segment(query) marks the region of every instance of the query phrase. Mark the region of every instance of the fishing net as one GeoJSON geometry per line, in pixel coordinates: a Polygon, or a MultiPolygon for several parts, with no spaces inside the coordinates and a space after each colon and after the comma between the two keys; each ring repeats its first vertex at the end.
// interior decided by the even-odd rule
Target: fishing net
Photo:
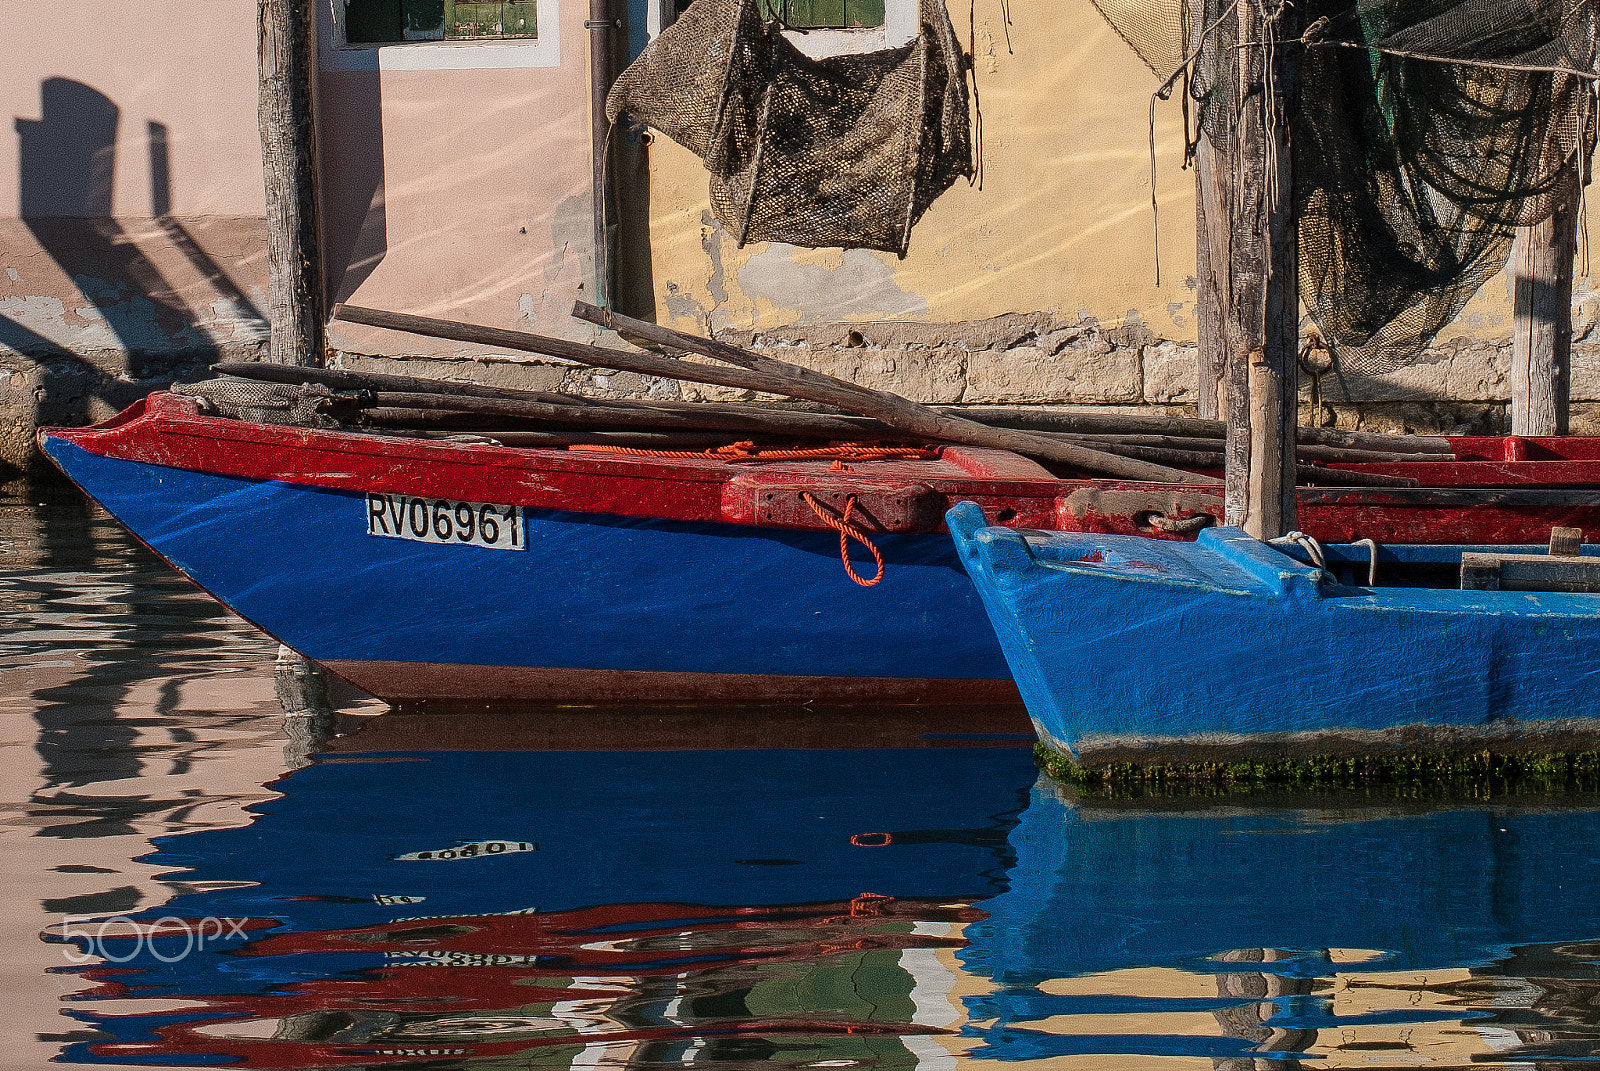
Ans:
{"type": "Polygon", "coordinates": [[[960,178],[974,175],[965,74],[966,61],[941,0],[921,0],[919,36],[899,48],[812,60],[787,39],[782,23],[763,17],[758,0],[696,0],[623,73],[609,95],[607,113],[612,122],[623,112],[657,129],[700,156],[711,175],[711,202],[716,215],[741,246],[751,241],[779,241],[807,247],[865,247],[906,255],[913,226],[935,199],[960,178]]]}
{"type": "MultiPolygon", "coordinates": [[[[1277,45],[1299,73],[1298,97],[1290,102],[1295,212],[1298,220],[1301,297],[1338,353],[1341,368],[1363,374],[1381,374],[1409,363],[1506,261],[1516,228],[1540,222],[1587,181],[1596,123],[1594,84],[1598,17],[1594,0],[1306,0],[1279,8],[1269,0],[1267,8],[1277,45]]],[[[1095,0],[1099,10],[1158,76],[1169,77],[1195,52],[1186,90],[1200,129],[1219,148],[1230,145],[1238,26],[1231,0],[1153,0],[1143,3],[1095,0]]]]}
{"type": "Polygon", "coordinates": [[[335,399],[335,393],[321,384],[299,385],[265,382],[229,377],[223,377],[191,384],[173,384],[170,393],[195,399],[203,412],[248,422],[322,429],[337,429],[341,425],[324,411],[335,399]]]}

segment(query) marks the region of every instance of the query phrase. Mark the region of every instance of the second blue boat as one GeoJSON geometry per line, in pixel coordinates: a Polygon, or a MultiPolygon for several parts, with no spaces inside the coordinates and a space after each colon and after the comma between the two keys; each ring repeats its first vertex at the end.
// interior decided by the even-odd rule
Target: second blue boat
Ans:
{"type": "Polygon", "coordinates": [[[1600,594],[1518,590],[1459,590],[1461,556],[1484,547],[1327,547],[1325,568],[1309,563],[1306,554],[1259,542],[1235,528],[1207,529],[1193,545],[1093,534],[1020,531],[986,526],[980,509],[961,503],[946,516],[964,564],[975,582],[1042,740],[1087,765],[1232,762],[1329,755],[1359,756],[1462,751],[1580,751],[1600,746],[1600,594]],[[1380,585],[1367,584],[1368,556],[1374,554],[1380,585]]]}

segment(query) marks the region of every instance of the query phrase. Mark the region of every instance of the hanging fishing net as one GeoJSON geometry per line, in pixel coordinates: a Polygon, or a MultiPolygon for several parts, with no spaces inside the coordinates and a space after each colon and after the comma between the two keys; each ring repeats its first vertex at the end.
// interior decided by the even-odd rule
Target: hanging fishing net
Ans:
{"type": "Polygon", "coordinates": [[[810,247],[865,247],[906,255],[912,227],[937,197],[960,178],[974,175],[965,75],[966,61],[941,0],[921,0],[919,36],[899,48],[813,60],[788,40],[781,22],[763,17],[758,0],[696,0],[623,73],[608,97],[607,114],[612,123],[624,112],[672,138],[701,157],[711,175],[711,202],[718,218],[738,242],[775,241],[810,247]]]}
{"type": "MultiPolygon", "coordinates": [[[[1290,115],[1302,298],[1348,371],[1376,375],[1408,364],[1507,260],[1516,227],[1541,222],[1585,181],[1595,142],[1595,87],[1597,0],[1303,0],[1281,8],[1268,0],[1268,26],[1300,82],[1290,115]]],[[[1238,25],[1232,0],[1152,0],[1148,3],[1094,0],[1100,12],[1158,75],[1168,78],[1195,52],[1186,89],[1200,129],[1219,150],[1231,144],[1238,25]]]]}

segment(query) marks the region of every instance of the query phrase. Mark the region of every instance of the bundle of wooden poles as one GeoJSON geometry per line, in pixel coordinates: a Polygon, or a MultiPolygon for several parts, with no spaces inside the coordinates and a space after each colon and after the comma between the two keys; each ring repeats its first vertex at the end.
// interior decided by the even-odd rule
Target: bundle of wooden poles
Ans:
{"type": "MultiPolygon", "coordinates": [[[[335,310],[335,318],[382,328],[570,360],[590,367],[748,390],[828,406],[830,413],[745,404],[690,403],[661,399],[604,399],[434,379],[248,362],[219,363],[218,372],[260,380],[323,384],[339,392],[364,425],[437,438],[472,431],[508,445],[553,446],[604,444],[671,450],[695,449],[727,443],[731,436],[794,440],[950,443],[1007,450],[1090,475],[1140,481],[1211,484],[1221,481],[1189,470],[1222,470],[1225,429],[1221,421],[1150,414],[1071,413],[1023,407],[930,407],[753,352],[579,303],[573,316],[609,329],[650,352],[589,345],[528,333],[344,305],[335,310]],[[684,359],[685,353],[712,359],[716,364],[684,359]]],[[[1382,435],[1301,427],[1297,456],[1307,462],[1387,462],[1452,459],[1450,444],[1442,438],[1382,435]]],[[[1417,486],[1414,480],[1300,464],[1299,483],[1337,486],[1417,486]]]]}

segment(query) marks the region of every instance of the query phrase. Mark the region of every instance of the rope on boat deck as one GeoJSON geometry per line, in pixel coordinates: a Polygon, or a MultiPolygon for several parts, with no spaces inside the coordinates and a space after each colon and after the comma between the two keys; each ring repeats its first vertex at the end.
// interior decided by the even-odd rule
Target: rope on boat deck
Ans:
{"type": "Polygon", "coordinates": [[[1320,542],[1313,537],[1301,531],[1291,531],[1280,537],[1266,541],[1269,545],[1284,546],[1297,545],[1303,548],[1312,562],[1317,568],[1326,572],[1327,568],[1326,556],[1320,542]]]}
{"type": "Polygon", "coordinates": [[[836,519],[824,511],[810,492],[802,491],[801,496],[816,516],[827,525],[840,533],[840,554],[846,573],[852,581],[863,587],[872,587],[882,581],[885,571],[885,563],[879,551],[866,535],[849,522],[856,503],[856,496],[852,494],[847,497],[842,516],[836,519]],[[875,576],[871,580],[864,579],[856,573],[848,555],[848,544],[852,537],[867,548],[874,558],[877,568],[875,576]]]}
{"type": "Polygon", "coordinates": [[[582,451],[655,458],[720,460],[726,462],[773,460],[824,460],[829,459],[853,461],[930,460],[939,458],[938,447],[890,447],[848,442],[813,448],[780,448],[758,447],[750,440],[698,451],[653,450],[604,444],[573,444],[568,447],[568,451],[582,451]]]}

